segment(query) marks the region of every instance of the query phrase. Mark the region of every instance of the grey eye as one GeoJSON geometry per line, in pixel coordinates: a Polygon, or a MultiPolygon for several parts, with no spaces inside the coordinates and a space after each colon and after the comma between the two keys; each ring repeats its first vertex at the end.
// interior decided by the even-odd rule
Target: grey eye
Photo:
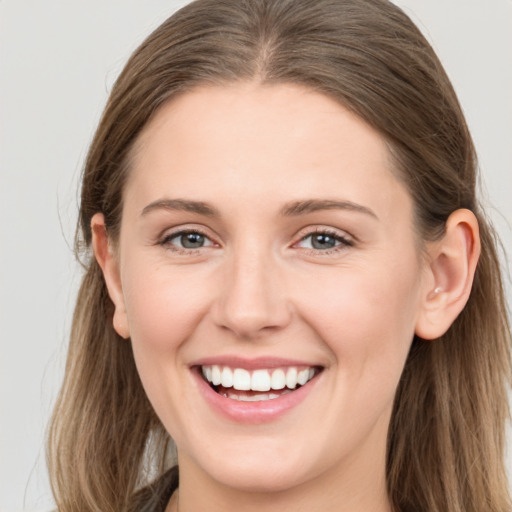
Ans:
{"type": "Polygon", "coordinates": [[[330,249],[335,247],[339,243],[336,238],[328,234],[317,233],[317,234],[310,235],[311,239],[311,248],[322,250],[323,249],[330,249]]]}
{"type": "Polygon", "coordinates": [[[341,244],[339,237],[326,233],[313,233],[306,236],[301,240],[300,246],[304,248],[308,248],[318,250],[325,250],[332,249],[336,247],[341,244]]]}
{"type": "Polygon", "coordinates": [[[321,252],[325,252],[332,249],[336,250],[352,246],[353,242],[342,235],[337,233],[332,233],[328,231],[316,231],[318,232],[313,232],[303,237],[297,246],[303,248],[321,252]]]}
{"type": "Polygon", "coordinates": [[[207,236],[197,231],[181,231],[168,235],[160,244],[171,248],[191,250],[198,249],[205,247],[213,246],[214,244],[207,236]]]}
{"type": "Polygon", "coordinates": [[[173,238],[172,241],[177,240],[179,245],[184,248],[191,249],[199,248],[205,246],[206,237],[200,233],[194,232],[189,232],[187,233],[183,233],[173,238]]]}

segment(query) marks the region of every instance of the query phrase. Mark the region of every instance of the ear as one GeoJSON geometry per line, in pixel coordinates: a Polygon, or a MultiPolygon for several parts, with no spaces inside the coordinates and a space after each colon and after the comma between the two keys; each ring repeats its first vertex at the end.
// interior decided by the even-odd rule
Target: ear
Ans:
{"type": "Polygon", "coordinates": [[[108,235],[103,214],[97,213],[91,218],[92,243],[95,257],[102,270],[109,295],[115,307],[113,322],[114,328],[119,335],[126,339],[130,336],[121,281],[118,260],[109,241],[108,235]]]}
{"type": "Polygon", "coordinates": [[[446,222],[445,233],[442,239],[431,244],[428,248],[428,260],[427,277],[421,299],[421,307],[415,330],[416,335],[424,339],[434,339],[440,337],[446,332],[465,306],[469,297],[480,252],[480,242],[478,222],[474,214],[466,209],[459,209],[452,213],[446,222]]]}

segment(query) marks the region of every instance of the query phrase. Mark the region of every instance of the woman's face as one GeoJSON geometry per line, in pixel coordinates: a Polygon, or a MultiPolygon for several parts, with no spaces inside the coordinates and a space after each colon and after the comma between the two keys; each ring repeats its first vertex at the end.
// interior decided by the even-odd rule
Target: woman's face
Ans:
{"type": "Polygon", "coordinates": [[[181,472],[244,490],[280,490],[320,478],[344,475],[354,479],[381,478],[384,472],[386,436],[395,391],[415,330],[425,286],[414,227],[411,197],[391,171],[390,155],[381,136],[351,112],[323,95],[295,86],[237,85],[199,88],[167,103],[149,124],[138,141],[125,194],[118,256],[122,300],[117,301],[116,319],[129,332],[141,381],[161,421],[177,443],[181,472]]]}

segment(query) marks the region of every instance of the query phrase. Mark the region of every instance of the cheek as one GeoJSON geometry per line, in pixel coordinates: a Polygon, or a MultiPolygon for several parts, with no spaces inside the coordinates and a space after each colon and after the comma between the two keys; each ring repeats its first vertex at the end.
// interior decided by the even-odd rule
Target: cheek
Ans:
{"type": "Polygon", "coordinates": [[[133,352],[140,379],[148,397],[159,417],[177,442],[181,440],[182,432],[187,429],[183,419],[188,416],[182,412],[193,406],[187,399],[183,386],[189,377],[185,359],[187,343],[194,333],[208,309],[213,291],[208,286],[208,280],[201,279],[201,272],[190,273],[185,269],[177,271],[167,265],[154,264],[149,259],[132,255],[130,261],[126,261],[124,269],[123,289],[133,352]],[[200,286],[201,282],[205,282],[205,286],[200,286]]]}
{"type": "Polygon", "coordinates": [[[333,362],[330,369],[333,377],[329,379],[330,392],[333,397],[332,406],[325,416],[325,422],[337,444],[330,447],[335,451],[337,446],[342,451],[345,442],[339,434],[340,425],[344,425],[344,431],[356,444],[379,423],[378,429],[386,430],[398,384],[414,334],[415,319],[419,296],[418,269],[391,263],[380,267],[340,269],[336,279],[327,279],[323,282],[317,282],[316,291],[303,304],[302,311],[307,312],[306,322],[312,326],[322,342],[329,348],[333,362]]]}
{"type": "Polygon", "coordinates": [[[208,309],[212,291],[209,289],[208,280],[201,280],[200,271],[192,274],[186,269],[181,270],[171,269],[165,265],[153,265],[148,261],[140,262],[134,259],[126,264],[126,279],[122,280],[130,333],[136,356],[160,359],[163,354],[175,354],[176,349],[189,338],[208,309]]]}
{"type": "Polygon", "coordinates": [[[309,288],[313,293],[303,294],[301,308],[308,323],[312,325],[331,350],[334,357],[343,370],[356,374],[367,370],[371,364],[372,369],[395,374],[400,371],[413,337],[419,302],[419,265],[411,263],[410,258],[407,263],[381,260],[378,265],[357,265],[338,269],[326,276],[309,283],[303,283],[303,289],[309,288]]]}

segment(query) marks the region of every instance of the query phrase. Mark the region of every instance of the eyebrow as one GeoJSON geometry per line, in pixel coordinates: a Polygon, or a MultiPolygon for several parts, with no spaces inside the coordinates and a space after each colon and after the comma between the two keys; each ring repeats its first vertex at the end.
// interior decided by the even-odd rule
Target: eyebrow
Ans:
{"type": "MultiPolygon", "coordinates": [[[[294,201],[284,205],[280,212],[282,216],[289,217],[298,216],[323,210],[332,210],[336,209],[352,211],[362,213],[378,219],[377,215],[370,209],[362,205],[348,201],[331,200],[321,199],[310,199],[308,200],[294,201]]],[[[205,202],[192,200],[178,199],[161,199],[153,202],[146,206],[141,213],[142,217],[153,211],[162,209],[172,211],[184,211],[198,214],[210,217],[220,217],[220,212],[213,206],[205,202]]]]}
{"type": "Polygon", "coordinates": [[[281,213],[284,216],[296,216],[323,210],[331,210],[336,209],[352,211],[366,214],[377,219],[378,218],[374,211],[367,207],[349,201],[329,200],[323,200],[313,199],[311,200],[295,201],[287,204],[282,208],[281,213]]]}
{"type": "Polygon", "coordinates": [[[163,199],[152,202],[141,211],[141,216],[144,216],[153,211],[162,209],[172,211],[184,211],[212,217],[220,217],[220,213],[213,206],[201,201],[178,199],[163,199]]]}

